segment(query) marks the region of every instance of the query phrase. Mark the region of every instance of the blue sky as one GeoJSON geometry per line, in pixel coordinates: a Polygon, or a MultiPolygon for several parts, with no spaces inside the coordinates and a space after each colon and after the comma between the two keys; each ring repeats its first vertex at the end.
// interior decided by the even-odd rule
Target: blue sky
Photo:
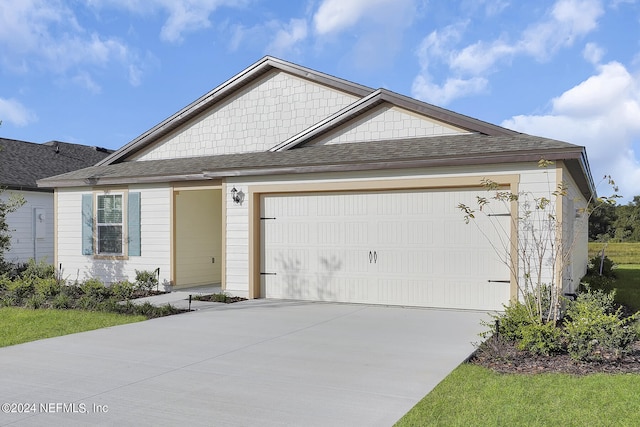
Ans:
{"type": "MultiPolygon", "coordinates": [[[[640,193],[640,4],[638,0],[446,0],[287,0],[16,0],[0,2],[0,133],[2,137],[38,142],[58,140],[117,149],[267,54],[374,88],[382,87],[486,121],[534,135],[549,137],[586,146],[596,184],[607,174],[613,175],[625,202],[640,193]]],[[[610,189],[603,185],[598,191],[607,194],[610,189]]]]}

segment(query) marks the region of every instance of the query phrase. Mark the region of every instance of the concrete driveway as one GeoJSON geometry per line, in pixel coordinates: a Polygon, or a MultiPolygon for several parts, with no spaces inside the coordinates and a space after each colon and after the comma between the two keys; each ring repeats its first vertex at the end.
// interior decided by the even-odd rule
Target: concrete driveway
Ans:
{"type": "Polygon", "coordinates": [[[270,300],[252,300],[169,317],[44,340],[0,349],[0,425],[31,426],[51,425],[256,426],[389,426],[399,419],[452,370],[471,354],[483,328],[479,322],[488,315],[479,312],[270,300]]]}

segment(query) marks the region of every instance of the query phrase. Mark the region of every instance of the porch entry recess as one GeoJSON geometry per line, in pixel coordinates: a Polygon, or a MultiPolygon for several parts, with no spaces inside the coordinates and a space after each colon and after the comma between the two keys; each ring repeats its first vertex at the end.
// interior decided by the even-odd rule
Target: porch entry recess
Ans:
{"type": "Polygon", "coordinates": [[[510,297],[510,271],[506,264],[510,231],[510,216],[502,212],[490,218],[478,217],[478,224],[465,224],[462,213],[457,207],[459,203],[474,204],[479,190],[412,190],[291,194],[287,195],[261,195],[260,200],[261,265],[261,297],[453,308],[501,310],[510,297]]]}

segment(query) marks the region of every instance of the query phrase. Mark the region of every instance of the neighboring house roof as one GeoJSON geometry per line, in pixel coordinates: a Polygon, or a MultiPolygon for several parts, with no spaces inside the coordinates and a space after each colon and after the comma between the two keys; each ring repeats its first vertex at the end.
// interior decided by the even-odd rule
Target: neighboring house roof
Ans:
{"type": "Polygon", "coordinates": [[[547,160],[562,160],[566,162],[580,189],[588,197],[592,194],[593,186],[584,147],[550,139],[522,134],[503,136],[490,136],[478,134],[465,134],[381,141],[303,147],[284,151],[247,153],[214,156],[118,163],[81,169],[62,175],[40,180],[39,185],[51,187],[61,187],[196,180],[210,179],[242,175],[265,175],[291,173],[330,172],[390,169],[418,167],[453,166],[547,160]]]}
{"type": "Polygon", "coordinates": [[[15,190],[48,191],[38,187],[36,181],[40,179],[69,172],[95,164],[108,156],[113,151],[100,148],[55,141],[40,144],[12,139],[0,138],[0,186],[15,190]]]}

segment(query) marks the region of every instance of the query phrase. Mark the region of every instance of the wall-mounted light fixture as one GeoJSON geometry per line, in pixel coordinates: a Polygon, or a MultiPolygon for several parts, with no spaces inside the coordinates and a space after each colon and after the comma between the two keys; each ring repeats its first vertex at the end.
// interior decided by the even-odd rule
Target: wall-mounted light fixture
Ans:
{"type": "Polygon", "coordinates": [[[231,191],[232,201],[236,204],[242,204],[242,203],[244,199],[244,194],[241,190],[237,190],[234,186],[231,191]]]}

